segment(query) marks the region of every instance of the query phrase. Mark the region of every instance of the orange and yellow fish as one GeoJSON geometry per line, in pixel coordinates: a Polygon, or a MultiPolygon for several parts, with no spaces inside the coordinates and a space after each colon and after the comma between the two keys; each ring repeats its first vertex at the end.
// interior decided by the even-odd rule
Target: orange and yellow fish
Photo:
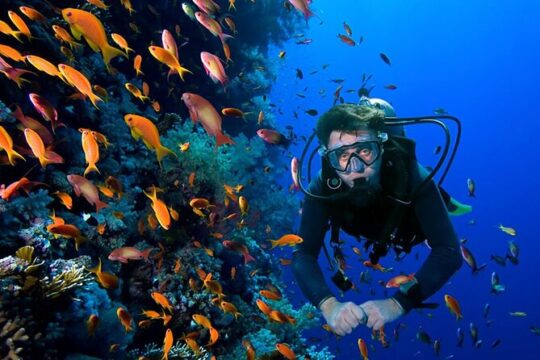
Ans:
{"type": "Polygon", "coordinates": [[[163,158],[167,155],[171,154],[176,156],[176,154],[171,150],[162,145],[160,139],[158,129],[154,123],[148,119],[142,116],[134,114],[125,114],[124,119],[131,131],[131,134],[135,140],[142,139],[148,149],[156,151],[157,158],[160,165],[163,158]]]}

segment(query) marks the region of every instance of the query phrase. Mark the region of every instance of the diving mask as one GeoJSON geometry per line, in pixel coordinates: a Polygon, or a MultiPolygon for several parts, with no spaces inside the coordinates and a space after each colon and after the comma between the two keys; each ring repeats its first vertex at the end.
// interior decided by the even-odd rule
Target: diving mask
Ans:
{"type": "Polygon", "coordinates": [[[339,172],[351,173],[352,172],[360,173],[364,172],[365,168],[370,166],[378,160],[383,152],[381,144],[382,142],[387,140],[387,136],[384,132],[378,135],[378,140],[367,141],[360,138],[355,143],[344,145],[330,149],[326,149],[322,148],[321,155],[326,157],[331,167],[335,170],[339,172]]]}

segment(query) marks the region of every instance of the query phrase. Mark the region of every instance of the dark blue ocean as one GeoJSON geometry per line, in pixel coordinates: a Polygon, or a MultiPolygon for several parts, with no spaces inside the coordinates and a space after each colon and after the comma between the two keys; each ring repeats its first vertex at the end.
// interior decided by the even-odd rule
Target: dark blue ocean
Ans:
{"type": "MultiPolygon", "coordinates": [[[[433,347],[415,339],[420,327],[441,344],[440,358],[540,359],[540,337],[530,332],[530,327],[540,325],[538,256],[540,249],[536,225],[540,196],[537,189],[540,144],[535,138],[539,131],[538,102],[540,32],[537,25],[540,5],[534,1],[503,2],[433,1],[322,1],[313,3],[313,10],[320,18],[311,18],[305,36],[314,40],[310,45],[298,45],[291,41],[286,45],[287,56],[271,97],[289,114],[294,111],[302,115],[298,121],[284,116],[284,124],[294,123],[298,133],[310,136],[316,120],[303,112],[314,107],[321,113],[331,107],[337,85],[330,79],[345,79],[341,93],[346,102],[358,102],[357,92],[345,93],[346,89],[358,89],[362,83],[362,73],[374,74],[368,85],[376,85],[370,95],[391,101],[399,117],[433,115],[435,109],[442,108],[462,121],[463,132],[456,158],[443,185],[456,199],[473,206],[473,213],[451,218],[460,239],[467,239],[465,246],[470,249],[479,264],[487,263],[486,269],[474,275],[465,263],[452,280],[430,299],[442,305],[435,311],[412,312],[398,321],[406,324],[397,342],[391,338],[395,323],[385,326],[392,346],[384,350],[379,343],[369,359],[436,359],[433,347]],[[521,249],[518,266],[507,262],[504,267],[490,260],[491,255],[506,255],[510,239],[521,249]],[[443,294],[452,294],[460,303],[464,318],[457,321],[444,305],[443,294]],[[340,41],[336,34],[344,34],[343,21],[351,27],[356,46],[350,46],[340,41]],[[497,295],[491,293],[490,276],[495,271],[507,290],[497,295]],[[470,322],[476,324],[482,344],[478,349],[473,346],[469,330],[470,322]],[[463,347],[457,347],[456,330],[459,326],[466,333],[463,347]],[[467,178],[476,182],[476,198],[468,197],[467,178]],[[517,236],[511,237],[498,229],[499,224],[516,228],[517,236]],[[382,51],[391,59],[391,66],[384,63],[379,56],[382,51]],[[511,317],[508,312],[525,311],[526,317],[511,317]],[[486,320],[483,315],[484,304],[490,304],[491,310],[486,320]],[[297,67],[305,73],[302,81],[295,76],[297,67]],[[387,84],[397,85],[395,90],[384,89],[387,84]],[[327,70],[321,71],[322,64],[329,64],[327,70]],[[498,338],[500,345],[490,348],[498,338]],[[319,69],[314,75],[306,74],[319,69]]],[[[422,164],[433,166],[438,159],[433,150],[444,143],[442,132],[437,126],[418,125],[406,127],[406,134],[417,141],[417,156],[422,164]]],[[[338,341],[323,330],[312,332],[341,359],[360,358],[356,339],[371,337],[370,330],[360,327],[338,341]]],[[[384,274],[375,276],[372,285],[360,284],[360,293],[350,291],[341,299],[358,303],[383,298],[384,292],[376,279],[389,280],[384,274]],[[376,290],[376,296],[369,295],[370,287],[376,290]]],[[[393,263],[390,255],[380,262],[406,274],[417,271],[428,250],[419,246],[402,263],[393,263]],[[421,253],[419,262],[413,255],[421,253]]],[[[346,245],[354,269],[349,270],[350,277],[356,282],[363,267],[346,245]]],[[[306,301],[297,287],[289,286],[295,293],[294,302],[306,301]]],[[[324,270],[328,263],[322,252],[318,260],[324,270]]],[[[351,237],[344,237],[353,246],[356,241],[351,237]]],[[[292,150],[299,157],[302,146],[292,150]]],[[[317,156],[314,162],[318,170],[320,160],[317,156]]],[[[285,275],[293,281],[290,272],[285,275]]]]}

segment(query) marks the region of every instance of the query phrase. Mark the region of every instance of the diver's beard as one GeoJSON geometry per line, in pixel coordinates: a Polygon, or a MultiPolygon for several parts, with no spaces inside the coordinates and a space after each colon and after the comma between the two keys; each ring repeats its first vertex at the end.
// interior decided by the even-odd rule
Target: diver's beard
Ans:
{"type": "Polygon", "coordinates": [[[370,182],[365,178],[359,178],[352,181],[354,182],[353,187],[349,190],[349,194],[346,199],[349,204],[357,208],[364,208],[372,206],[378,198],[382,189],[380,185],[374,182],[370,182]]]}

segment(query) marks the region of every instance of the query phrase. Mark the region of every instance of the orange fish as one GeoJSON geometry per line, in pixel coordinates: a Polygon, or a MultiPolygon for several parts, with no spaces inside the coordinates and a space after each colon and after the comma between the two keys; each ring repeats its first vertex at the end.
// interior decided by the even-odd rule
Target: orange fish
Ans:
{"type": "Polygon", "coordinates": [[[179,144],[179,147],[182,152],[185,152],[189,150],[190,144],[189,142],[185,142],[187,143],[179,144]]]}
{"type": "Polygon", "coordinates": [[[114,196],[114,192],[109,188],[103,185],[97,185],[97,187],[101,193],[105,196],[109,198],[113,198],[114,196]]]}
{"type": "Polygon", "coordinates": [[[58,115],[57,111],[54,107],[48,100],[41,96],[35,93],[30,93],[29,98],[36,111],[40,112],[39,113],[46,121],[51,122],[51,126],[54,134],[56,128],[60,126],[67,126],[58,120],[58,115]]]}
{"type": "Polygon", "coordinates": [[[55,195],[60,199],[62,203],[67,209],[71,210],[73,205],[73,201],[71,196],[68,194],[64,192],[56,191],[56,192],[52,194],[55,195]]]}
{"type": "Polygon", "coordinates": [[[193,187],[194,185],[195,180],[196,176],[196,174],[197,173],[194,172],[190,173],[190,174],[188,178],[188,183],[189,187],[193,187]]]}
{"type": "Polygon", "coordinates": [[[351,46],[355,46],[356,44],[354,40],[348,36],[346,35],[338,34],[338,36],[342,42],[343,42],[351,46]]]}
{"type": "Polygon", "coordinates": [[[15,161],[16,159],[20,159],[25,160],[25,158],[20,154],[13,149],[13,141],[11,137],[4,127],[0,125],[0,150],[4,150],[7,154],[8,155],[9,163],[13,166],[15,166],[15,161]]]}
{"type": "Polygon", "coordinates": [[[244,338],[242,341],[242,344],[246,350],[246,354],[247,360],[255,360],[256,358],[256,353],[254,348],[252,344],[248,338],[244,338]]]}
{"type": "Polygon", "coordinates": [[[280,352],[278,353],[282,354],[286,359],[291,360],[295,360],[296,358],[296,356],[293,350],[289,348],[286,344],[282,343],[277,343],[276,345],[276,349],[280,352]]]}
{"type": "Polygon", "coordinates": [[[207,329],[209,329],[213,327],[210,321],[206,316],[199,314],[193,314],[192,317],[195,322],[199,325],[207,329]]]}
{"type": "Polygon", "coordinates": [[[0,44],[0,55],[8,58],[14,61],[19,62],[23,62],[25,61],[25,57],[17,50],[16,49],[11,47],[11,46],[0,44]]]}
{"type": "Polygon", "coordinates": [[[148,194],[145,190],[144,193],[152,202],[151,206],[158,221],[161,226],[166,230],[170,229],[171,219],[170,214],[168,209],[165,203],[161,200],[157,198],[157,188],[154,186],[152,186],[152,192],[148,194]]]}
{"type": "Polygon", "coordinates": [[[268,315],[269,320],[274,321],[280,323],[289,323],[294,324],[296,323],[296,319],[295,319],[291,316],[285,314],[281,312],[276,310],[272,310],[268,315]]]}
{"type": "Polygon", "coordinates": [[[388,288],[399,288],[401,285],[413,280],[414,280],[414,272],[413,274],[407,275],[399,275],[394,277],[387,282],[386,281],[385,287],[388,288]]]}
{"type": "Polygon", "coordinates": [[[200,24],[202,25],[215,36],[220,38],[223,45],[227,39],[230,39],[234,37],[224,33],[219,23],[208,15],[202,12],[195,12],[195,17],[200,24]]]}
{"type": "Polygon", "coordinates": [[[95,108],[96,107],[98,110],[97,101],[104,101],[94,93],[92,86],[86,76],[77,70],[70,66],[65,64],[59,64],[58,68],[61,73],[66,80],[71,86],[76,88],[80,93],[89,98],[95,108]]]}
{"type": "Polygon", "coordinates": [[[112,176],[109,176],[105,181],[106,185],[115,192],[118,196],[118,198],[121,198],[123,194],[123,187],[121,181],[116,178],[112,176]]]}
{"type": "Polygon", "coordinates": [[[67,43],[70,47],[72,49],[77,49],[82,47],[83,45],[77,42],[64,28],[58,25],[53,25],[52,27],[55,34],[55,38],[63,42],[67,43]]]}
{"type": "Polygon", "coordinates": [[[94,171],[100,174],[100,172],[96,165],[99,160],[100,155],[99,152],[99,146],[96,140],[95,136],[93,132],[88,130],[83,130],[81,140],[82,146],[85,156],[85,160],[88,165],[84,172],[84,176],[85,176],[92,171],[94,171]]]}
{"type": "Polygon", "coordinates": [[[268,316],[272,310],[265,302],[260,299],[258,299],[257,298],[256,303],[258,307],[264,314],[268,316]]]}
{"type": "Polygon", "coordinates": [[[156,100],[152,100],[151,103],[151,105],[154,111],[159,113],[161,109],[160,103],[156,100]]]}
{"type": "Polygon", "coordinates": [[[35,131],[29,128],[25,128],[24,132],[26,140],[34,156],[38,158],[42,168],[49,164],[63,163],[64,159],[54,152],[50,150],[46,149],[42,139],[35,131]]]}
{"type": "Polygon", "coordinates": [[[161,161],[166,155],[171,154],[176,156],[176,154],[171,150],[162,145],[160,139],[158,130],[155,124],[145,117],[134,114],[125,114],[124,119],[131,131],[131,134],[136,141],[142,138],[148,149],[155,150],[159,164],[161,165],[161,161]]]}
{"type": "Polygon", "coordinates": [[[22,18],[16,13],[15,12],[10,10],[9,12],[8,10],[8,15],[10,19],[16,28],[24,35],[25,35],[30,41],[33,37],[29,28],[22,18]]]}
{"type": "Polygon", "coordinates": [[[238,199],[239,209],[240,207],[241,215],[243,216],[247,215],[249,209],[249,205],[247,200],[244,196],[240,196],[238,199]]]}
{"type": "Polygon", "coordinates": [[[22,33],[19,31],[12,29],[10,25],[9,24],[5,22],[0,20],[0,33],[11,36],[17,39],[17,41],[18,41],[22,43],[22,33]]]}
{"type": "Polygon", "coordinates": [[[206,345],[206,346],[210,346],[214,345],[217,341],[219,337],[219,333],[218,330],[213,327],[212,326],[209,330],[210,337],[209,341],[206,345]]]}
{"type": "Polygon", "coordinates": [[[118,307],[117,312],[117,316],[125,330],[126,333],[130,331],[134,331],[131,325],[132,321],[132,319],[129,313],[124,308],[120,307],[118,307]]]}
{"type": "Polygon", "coordinates": [[[449,308],[450,312],[454,314],[455,315],[457,320],[463,318],[460,307],[459,302],[453,297],[451,295],[445,294],[444,297],[445,303],[448,308],[449,308]]]}
{"type": "Polygon", "coordinates": [[[42,139],[47,146],[53,142],[53,137],[51,133],[47,128],[38,121],[28,116],[24,115],[19,105],[15,105],[15,109],[10,109],[12,110],[11,114],[20,122],[24,128],[29,128],[37,132],[42,139]]]}
{"type": "Polygon", "coordinates": [[[279,300],[282,298],[281,295],[272,291],[266,290],[260,290],[259,293],[266,298],[272,300],[279,300]]]}
{"type": "Polygon", "coordinates": [[[166,29],[165,28],[162,32],[162,42],[163,48],[169,52],[178,59],[178,48],[173,36],[171,32],[166,29]]]}
{"type": "Polygon", "coordinates": [[[230,250],[242,253],[244,257],[244,263],[246,264],[251,261],[255,261],[255,257],[251,256],[247,247],[247,246],[241,243],[229,240],[226,240],[222,241],[223,246],[230,250]]]}
{"type": "Polygon", "coordinates": [[[36,69],[54,77],[58,77],[60,79],[65,82],[64,78],[58,69],[56,65],[53,64],[47,60],[35,55],[26,55],[24,58],[36,69]]]}
{"type": "Polygon", "coordinates": [[[68,224],[60,224],[58,225],[54,225],[49,228],[48,227],[48,231],[54,234],[69,238],[73,238],[75,242],[75,247],[78,252],[79,245],[87,240],[81,233],[78,227],[74,225],[68,224]]]}
{"type": "Polygon", "coordinates": [[[116,44],[123,50],[124,50],[127,55],[129,55],[129,51],[135,52],[134,51],[134,50],[130,48],[125,38],[119,34],[115,33],[111,33],[111,37],[116,44]]]}
{"type": "Polygon", "coordinates": [[[173,309],[173,307],[165,296],[158,292],[152,292],[151,295],[152,299],[159,305],[164,309],[166,309],[170,312],[172,313],[173,309]]]}
{"type": "Polygon", "coordinates": [[[95,332],[96,329],[99,323],[99,317],[95,314],[91,314],[87,320],[86,323],[88,334],[90,336],[94,336],[95,332]]]}
{"type": "Polygon", "coordinates": [[[148,258],[151,252],[155,248],[148,248],[142,251],[137,249],[133,247],[122,247],[114,249],[109,255],[108,259],[112,261],[119,261],[126,264],[128,263],[128,260],[143,260],[148,262],[148,258]]]}
{"type": "Polygon", "coordinates": [[[115,57],[119,56],[128,57],[125,53],[109,44],[107,38],[103,25],[97,17],[91,13],[83,10],[72,8],[67,8],[62,10],[62,15],[64,19],[70,26],[72,33],[78,41],[83,36],[94,52],[101,52],[104,62],[108,70],[110,61],[115,57]]]}
{"type": "Polygon", "coordinates": [[[108,10],[109,6],[108,6],[100,0],[87,0],[87,2],[99,8],[104,10],[108,10]]]}
{"type": "Polygon", "coordinates": [[[26,17],[33,21],[42,22],[42,23],[47,22],[47,18],[38,11],[30,7],[24,6],[20,6],[19,9],[26,17]]]}
{"type": "Polygon", "coordinates": [[[71,184],[77,197],[78,197],[82,194],[83,196],[88,202],[96,207],[96,212],[103,208],[109,206],[105,203],[99,199],[99,193],[97,188],[92,182],[81,176],[73,174],[69,174],[71,175],[67,175],[68,182],[71,184]]]}
{"type": "Polygon", "coordinates": [[[220,82],[224,86],[230,81],[226,73],[221,60],[216,56],[208,52],[203,51],[200,55],[203,66],[206,72],[210,77],[214,83],[220,82]]]}
{"type": "Polygon", "coordinates": [[[177,73],[184,82],[184,74],[187,73],[193,74],[191,71],[181,66],[178,58],[165,49],[157,46],[149,46],[148,49],[152,56],[160,62],[168,66],[170,70],[168,76],[172,74],[177,73]]]}
{"type": "Polygon", "coordinates": [[[171,329],[167,329],[166,332],[166,334],[163,343],[163,355],[162,360],[168,360],[168,355],[172,347],[173,343],[173,334],[171,329]]]}
{"type": "Polygon", "coordinates": [[[102,263],[100,257],[99,260],[98,264],[95,268],[89,269],[88,270],[96,275],[96,279],[101,286],[106,289],[116,289],[118,286],[118,277],[113,274],[108,272],[102,271],[102,263]]]}
{"type": "Polygon", "coordinates": [[[368,349],[367,345],[363,339],[359,338],[358,341],[358,346],[363,360],[368,360],[368,349]]]}
{"type": "Polygon", "coordinates": [[[0,196],[3,200],[8,201],[13,197],[18,194],[18,191],[21,190],[25,191],[28,194],[30,190],[33,186],[40,185],[48,186],[46,184],[39,182],[31,182],[27,177],[23,177],[8,186],[2,185],[0,187],[0,196]]]}
{"type": "Polygon", "coordinates": [[[142,102],[144,103],[146,100],[150,100],[150,98],[149,97],[144,95],[138,87],[133,84],[128,82],[128,83],[125,84],[125,88],[134,96],[142,102]]]}
{"type": "Polygon", "coordinates": [[[134,59],[133,68],[134,68],[136,72],[136,76],[143,75],[145,74],[140,70],[141,68],[142,61],[142,57],[141,55],[137,55],[134,59]]]}
{"type": "Polygon", "coordinates": [[[200,121],[203,127],[209,135],[216,137],[216,146],[219,146],[223,144],[234,144],[234,141],[223,133],[221,128],[222,120],[219,114],[210,102],[202,97],[196,94],[186,92],[182,94],[181,98],[187,107],[193,123],[200,121]]]}
{"type": "Polygon", "coordinates": [[[370,262],[372,261],[367,260],[363,262],[364,267],[365,266],[371,268],[378,271],[385,272],[390,272],[394,269],[392,267],[388,268],[383,267],[380,263],[375,264],[375,265],[370,262]]]}
{"type": "Polygon", "coordinates": [[[283,247],[284,246],[294,246],[298,244],[303,242],[303,239],[297,235],[293,234],[285,234],[287,235],[283,235],[280,239],[276,240],[269,240],[272,244],[271,250],[277,246],[283,247]]]}

